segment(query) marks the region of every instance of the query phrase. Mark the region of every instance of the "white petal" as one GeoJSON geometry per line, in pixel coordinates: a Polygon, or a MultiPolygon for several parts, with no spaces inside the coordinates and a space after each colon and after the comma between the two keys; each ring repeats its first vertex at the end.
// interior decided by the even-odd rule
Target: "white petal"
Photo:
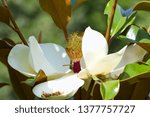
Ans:
{"type": "Polygon", "coordinates": [[[88,66],[92,64],[93,64],[93,63],[95,59],[95,58],[100,59],[106,55],[107,55],[108,50],[108,46],[106,40],[102,34],[94,30],[93,30],[89,27],[87,28],[85,29],[87,30],[85,30],[82,42],[82,47],[83,57],[86,64],[86,66],[88,66]]]}
{"type": "Polygon", "coordinates": [[[36,74],[34,70],[32,68],[30,64],[28,59],[29,51],[29,47],[26,46],[21,44],[17,44],[17,45],[13,47],[9,54],[8,58],[8,62],[10,66],[14,68],[16,70],[27,76],[32,77],[30,76],[35,76],[36,74]]]}
{"type": "Polygon", "coordinates": [[[135,44],[133,45],[128,46],[123,57],[122,58],[122,59],[118,65],[115,69],[117,69],[121,67],[125,67],[125,65],[136,62],[141,61],[146,53],[146,51],[142,48],[139,46],[135,44]]]}
{"type": "Polygon", "coordinates": [[[59,72],[64,73],[68,71],[69,70],[69,66],[64,66],[65,64],[69,64],[70,62],[70,60],[64,48],[58,45],[52,43],[48,43],[46,44],[40,44],[41,47],[43,51],[46,58],[51,66],[59,72]]]}
{"type": "Polygon", "coordinates": [[[99,60],[94,61],[92,65],[88,66],[87,68],[80,71],[78,75],[80,78],[85,79],[89,78],[90,75],[98,75],[98,74],[102,75],[106,75],[112,71],[120,62],[122,58],[122,55],[123,57],[125,51],[127,47],[127,46],[125,47],[118,52],[111,54],[108,55],[99,60]]]}
{"type": "Polygon", "coordinates": [[[67,99],[71,98],[84,83],[84,81],[78,78],[76,74],[72,75],[68,75],[59,79],[53,80],[46,82],[40,84],[35,86],[33,89],[33,92],[37,97],[42,98],[41,96],[43,93],[43,92],[51,94],[57,92],[57,91],[62,92],[63,92],[63,94],[56,96],[51,96],[46,98],[42,97],[45,99],[55,99],[53,100],[60,99],[67,99]]]}
{"type": "Polygon", "coordinates": [[[135,44],[134,45],[130,45],[129,48],[128,46],[123,57],[122,58],[122,59],[118,65],[110,74],[110,75],[112,78],[116,78],[122,73],[124,69],[127,64],[134,63],[140,61],[142,61],[143,58],[146,53],[146,51],[142,48],[139,46],[135,44]]]}
{"type": "MultiPolygon", "coordinates": [[[[55,73],[57,72],[55,68],[53,68],[53,67],[48,61],[45,55],[40,46],[35,38],[36,37],[31,36],[30,38],[29,36],[29,42],[30,54],[29,58],[32,66],[34,70],[35,70],[38,74],[39,70],[43,70],[44,71],[46,75],[50,75],[55,73]]],[[[48,49],[47,51],[49,51],[48,49]]],[[[51,54],[50,52],[49,54],[51,54]]]]}

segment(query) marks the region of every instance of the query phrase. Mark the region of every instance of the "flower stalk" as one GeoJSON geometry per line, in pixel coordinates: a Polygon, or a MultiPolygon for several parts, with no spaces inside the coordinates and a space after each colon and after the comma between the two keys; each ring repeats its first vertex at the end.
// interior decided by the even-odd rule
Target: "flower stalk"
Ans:
{"type": "Polygon", "coordinates": [[[7,1],[8,0],[2,0],[2,2],[5,8],[7,8],[7,9],[9,13],[10,19],[12,23],[12,25],[15,27],[13,27],[10,25],[9,25],[18,35],[23,43],[23,44],[28,45],[26,40],[19,28],[13,17],[11,12],[8,6],[7,1]]]}
{"type": "Polygon", "coordinates": [[[111,37],[110,32],[111,34],[111,29],[114,17],[115,11],[117,4],[117,0],[114,0],[114,1],[111,12],[110,17],[111,18],[107,21],[109,21],[108,24],[105,37],[109,45],[111,42],[111,37]]]}

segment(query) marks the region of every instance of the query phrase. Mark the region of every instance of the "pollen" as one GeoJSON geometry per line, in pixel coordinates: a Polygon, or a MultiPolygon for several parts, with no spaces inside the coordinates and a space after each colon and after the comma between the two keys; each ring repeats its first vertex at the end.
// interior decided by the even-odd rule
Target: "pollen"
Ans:
{"type": "Polygon", "coordinates": [[[80,60],[82,57],[82,52],[81,48],[82,44],[82,36],[78,36],[80,35],[78,33],[74,33],[70,35],[68,39],[67,48],[66,46],[66,51],[68,55],[73,62],[80,61],[80,60]]]}

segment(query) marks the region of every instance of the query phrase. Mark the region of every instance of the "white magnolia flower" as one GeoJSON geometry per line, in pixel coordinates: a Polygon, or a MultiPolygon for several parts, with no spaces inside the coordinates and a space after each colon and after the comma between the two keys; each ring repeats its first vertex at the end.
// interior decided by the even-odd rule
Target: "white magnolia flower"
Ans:
{"type": "Polygon", "coordinates": [[[16,70],[25,75],[29,77],[34,77],[40,71],[38,70],[42,70],[45,72],[46,76],[49,76],[57,74],[66,73],[69,71],[69,67],[67,66],[64,67],[63,65],[69,63],[69,59],[66,53],[64,48],[58,45],[52,43],[38,44],[38,43],[34,36],[30,36],[32,37],[29,37],[28,46],[22,44],[18,44],[15,46],[13,48],[10,52],[8,58],[8,63],[16,70]]]}
{"type": "Polygon", "coordinates": [[[118,77],[120,73],[123,72],[124,67],[128,64],[142,60],[144,56],[146,53],[146,51],[139,46],[135,44],[134,45],[126,46],[116,53],[108,54],[108,45],[103,35],[98,32],[93,30],[89,27],[85,30],[85,31],[82,42],[82,48],[83,58],[85,62],[85,66],[87,66],[79,72],[78,77],[82,78],[83,79],[88,79],[90,75],[95,75],[108,76],[112,78],[116,78],[117,75],[118,77]]]}
{"type": "MultiPolygon", "coordinates": [[[[28,46],[22,44],[18,44],[12,48],[12,49],[9,54],[8,58],[8,62],[11,67],[23,74],[29,77],[35,77],[39,71],[39,70],[43,70],[46,75],[50,81],[45,82],[38,85],[33,88],[33,92],[36,96],[41,97],[42,93],[41,90],[44,92],[53,94],[56,90],[65,92],[61,95],[57,95],[59,96],[51,97],[54,99],[66,99],[74,95],[75,92],[83,85],[84,81],[76,77],[75,78],[76,74],[67,73],[70,71],[69,68],[69,66],[62,66],[69,63],[70,63],[69,57],[68,57],[66,52],[64,48],[58,45],[51,43],[42,44],[38,44],[37,39],[36,41],[35,37],[31,36],[29,39],[28,46]],[[55,78],[53,77],[58,78],[55,80],[51,80],[55,78]]],[[[50,96],[48,99],[52,99],[51,98],[50,96]]]]}

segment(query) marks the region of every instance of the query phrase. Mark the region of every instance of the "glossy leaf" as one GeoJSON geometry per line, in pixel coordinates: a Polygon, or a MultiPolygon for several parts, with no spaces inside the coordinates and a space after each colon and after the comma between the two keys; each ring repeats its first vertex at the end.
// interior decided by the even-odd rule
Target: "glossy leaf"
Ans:
{"type": "Polygon", "coordinates": [[[132,25],[129,30],[127,34],[127,38],[140,42],[141,41],[144,39],[149,39],[150,41],[150,35],[144,30],[136,26],[132,25]]]}
{"type": "Polygon", "coordinates": [[[150,74],[150,67],[149,63],[132,63],[134,64],[130,64],[125,67],[124,72],[120,75],[119,79],[122,80],[129,79],[137,77],[138,78],[139,76],[140,78],[142,74],[143,78],[147,76],[143,74],[150,74]]]}
{"type": "Polygon", "coordinates": [[[132,12],[132,14],[131,15],[126,17],[126,21],[124,25],[122,27],[118,32],[118,33],[122,33],[125,29],[128,29],[126,28],[133,24],[136,18],[136,12],[132,12]]]}
{"type": "Polygon", "coordinates": [[[139,28],[139,27],[132,25],[134,26],[131,26],[128,32],[126,37],[129,39],[124,39],[124,40],[132,43],[136,43],[143,48],[149,52],[150,52],[150,35],[144,30],[139,28]]]}
{"type": "Polygon", "coordinates": [[[41,6],[44,11],[45,11],[50,15],[51,15],[52,18],[57,26],[61,29],[66,33],[67,28],[66,30],[66,28],[71,16],[71,4],[70,0],[39,0],[41,6]]]}
{"type": "MultiPolygon", "coordinates": [[[[132,8],[125,10],[120,6],[117,4],[115,12],[113,21],[111,31],[111,37],[114,37],[112,36],[117,35],[121,33],[129,26],[135,21],[135,16],[136,12],[134,12],[132,8]]],[[[109,23],[112,8],[113,4],[113,0],[110,0],[107,5],[105,9],[104,13],[108,15],[108,21],[109,23]]]]}
{"type": "Polygon", "coordinates": [[[102,99],[106,100],[113,99],[114,99],[114,98],[117,94],[119,91],[120,84],[119,80],[108,80],[110,81],[102,82],[100,85],[100,90],[102,97],[102,99]]]}
{"type": "Polygon", "coordinates": [[[2,6],[0,6],[0,21],[4,23],[9,25],[10,22],[9,17],[9,13],[7,9],[8,8],[6,8],[2,6]]]}
{"type": "Polygon", "coordinates": [[[150,11],[150,1],[140,1],[142,2],[138,2],[134,7],[133,10],[139,10],[150,11]]]}
{"type": "Polygon", "coordinates": [[[2,87],[10,84],[7,83],[0,83],[0,88],[2,88],[2,87]]]}
{"type": "MultiPolygon", "coordinates": [[[[126,17],[123,17],[121,13],[121,9],[123,9],[118,5],[117,4],[116,9],[113,21],[111,31],[111,35],[112,37],[119,31],[126,21],[126,17]]],[[[107,5],[105,9],[104,14],[107,14],[108,16],[108,21],[109,21],[112,8],[113,4],[113,0],[110,0],[107,5]]]]}

